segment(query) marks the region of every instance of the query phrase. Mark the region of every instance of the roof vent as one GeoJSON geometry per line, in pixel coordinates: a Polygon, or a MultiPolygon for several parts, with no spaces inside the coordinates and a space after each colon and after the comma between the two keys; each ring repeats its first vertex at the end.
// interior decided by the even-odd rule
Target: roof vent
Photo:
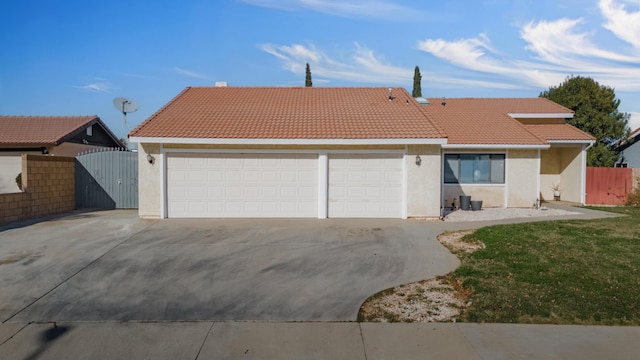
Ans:
{"type": "Polygon", "coordinates": [[[215,87],[227,87],[228,85],[229,84],[225,81],[221,81],[219,82],[215,82],[215,87]]]}
{"type": "Polygon", "coordinates": [[[446,98],[444,97],[442,97],[442,101],[441,104],[442,106],[446,106],[446,98]]]}
{"type": "Polygon", "coordinates": [[[423,105],[428,105],[430,104],[428,100],[429,99],[427,99],[423,97],[416,97],[415,99],[418,104],[423,105]]]}

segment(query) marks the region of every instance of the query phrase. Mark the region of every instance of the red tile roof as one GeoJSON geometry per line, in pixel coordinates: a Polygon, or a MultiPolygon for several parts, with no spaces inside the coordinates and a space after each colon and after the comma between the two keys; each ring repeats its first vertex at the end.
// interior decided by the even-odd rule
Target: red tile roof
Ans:
{"type": "Polygon", "coordinates": [[[390,93],[388,88],[359,88],[279,87],[262,88],[252,87],[188,87],[129,134],[132,137],[211,138],[236,139],[418,139],[427,138],[434,139],[446,137],[442,130],[422,113],[419,106],[404,88],[393,88],[390,93]]]}
{"type": "Polygon", "coordinates": [[[22,146],[45,145],[58,145],[93,123],[99,122],[106,130],[106,127],[96,115],[89,116],[0,116],[0,145],[22,146]]]}
{"type": "Polygon", "coordinates": [[[404,88],[393,88],[391,94],[388,88],[238,87],[188,87],[129,134],[132,137],[210,139],[425,139],[448,138],[448,144],[507,145],[548,145],[547,140],[568,140],[591,141],[592,137],[564,123],[562,117],[572,117],[572,111],[544,98],[460,98],[446,99],[443,107],[441,99],[429,99],[430,105],[419,105],[404,88]],[[544,120],[545,125],[537,124],[536,115],[560,119],[553,124],[544,120]],[[528,117],[526,126],[508,114],[528,117]]]}
{"type": "Polygon", "coordinates": [[[525,124],[525,128],[538,137],[546,141],[595,141],[595,137],[592,136],[569,124],[549,124],[540,123],[536,124],[525,124]]]}
{"type": "Polygon", "coordinates": [[[572,140],[590,140],[591,137],[579,131],[574,132],[569,130],[572,126],[564,124],[550,124],[539,130],[540,134],[530,130],[539,127],[529,127],[514,119],[510,114],[527,114],[534,118],[537,113],[542,119],[546,115],[566,114],[567,118],[573,115],[572,111],[544,98],[457,98],[443,99],[433,98],[429,100],[430,104],[422,107],[426,115],[440,125],[448,136],[448,144],[527,145],[547,145],[547,131],[553,129],[563,134],[570,134],[572,140]]]}

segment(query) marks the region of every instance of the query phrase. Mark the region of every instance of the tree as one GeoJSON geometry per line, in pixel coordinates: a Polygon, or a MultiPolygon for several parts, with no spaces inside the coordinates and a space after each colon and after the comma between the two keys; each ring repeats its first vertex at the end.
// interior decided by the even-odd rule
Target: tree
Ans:
{"type": "Polygon", "coordinates": [[[414,98],[418,97],[422,97],[421,86],[421,81],[422,77],[420,73],[420,70],[418,66],[416,66],[414,72],[414,81],[413,86],[412,95],[414,98]]]}
{"type": "Polygon", "coordinates": [[[305,87],[311,87],[313,86],[312,81],[311,72],[309,63],[306,63],[306,72],[305,87]]]}
{"type": "Polygon", "coordinates": [[[597,82],[589,77],[571,76],[566,78],[564,82],[556,87],[550,87],[548,91],[541,92],[540,96],[549,99],[574,111],[574,117],[567,122],[590,134],[596,138],[596,144],[589,149],[587,157],[587,166],[608,167],[613,166],[618,156],[613,149],[612,146],[617,139],[624,138],[628,133],[628,123],[629,115],[618,111],[620,100],[616,98],[614,90],[597,82]]]}

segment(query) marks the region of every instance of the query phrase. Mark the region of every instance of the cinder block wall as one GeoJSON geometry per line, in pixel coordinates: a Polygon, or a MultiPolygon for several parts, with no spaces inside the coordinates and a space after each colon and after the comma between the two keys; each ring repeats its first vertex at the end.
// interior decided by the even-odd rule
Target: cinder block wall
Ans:
{"type": "Polygon", "coordinates": [[[12,222],[71,211],[75,209],[75,158],[71,157],[32,155],[22,154],[22,193],[0,194],[0,225],[12,222]]]}

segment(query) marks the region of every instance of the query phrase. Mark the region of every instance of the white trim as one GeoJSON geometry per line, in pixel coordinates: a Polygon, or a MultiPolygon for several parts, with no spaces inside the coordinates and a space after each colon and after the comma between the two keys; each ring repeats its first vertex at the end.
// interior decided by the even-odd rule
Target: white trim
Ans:
{"type": "Polygon", "coordinates": [[[328,193],[328,152],[319,152],[318,155],[318,197],[317,201],[318,207],[318,219],[326,219],[328,216],[328,200],[329,202],[328,193]]]}
{"type": "Polygon", "coordinates": [[[565,119],[574,117],[574,113],[508,113],[509,116],[514,118],[529,119],[534,119],[536,118],[543,119],[560,118],[565,119]]]}
{"type": "Polygon", "coordinates": [[[461,188],[468,187],[505,187],[506,184],[502,184],[494,183],[491,184],[489,183],[443,183],[444,187],[457,187],[461,188]]]}
{"type": "Polygon", "coordinates": [[[550,148],[550,145],[524,145],[502,144],[445,144],[441,145],[443,149],[451,150],[456,149],[527,149],[525,150],[534,149],[546,149],[550,148]]]}
{"type": "Polygon", "coordinates": [[[582,156],[581,163],[581,190],[580,201],[582,205],[586,205],[586,181],[587,159],[587,152],[586,150],[593,144],[590,144],[588,148],[586,145],[582,145],[581,158],[582,156]]]}
{"type": "Polygon", "coordinates": [[[537,159],[537,182],[536,199],[538,200],[538,204],[539,206],[541,194],[540,196],[541,188],[541,150],[538,150],[537,159]]]}
{"type": "Polygon", "coordinates": [[[509,149],[507,149],[505,153],[504,176],[505,176],[504,183],[504,191],[503,195],[504,201],[504,208],[508,208],[509,194],[509,161],[510,163],[509,149]]]}
{"type": "Polygon", "coordinates": [[[408,213],[407,209],[408,203],[408,163],[409,159],[408,152],[408,145],[405,145],[405,150],[403,155],[402,176],[402,200],[401,219],[408,219],[408,213]]]}
{"type": "Polygon", "coordinates": [[[231,153],[252,154],[318,154],[322,153],[331,154],[340,154],[344,153],[351,154],[374,154],[379,153],[383,154],[394,153],[398,154],[406,152],[405,150],[397,149],[353,150],[338,150],[316,149],[309,150],[287,149],[216,149],[196,148],[192,149],[186,148],[167,148],[165,152],[172,153],[216,153],[227,154],[231,153]]]}
{"type": "Polygon", "coordinates": [[[562,144],[593,144],[596,142],[592,140],[548,140],[546,141],[550,144],[557,144],[555,143],[562,144]]]}
{"type": "Polygon", "coordinates": [[[420,144],[429,145],[438,144],[442,145],[447,143],[447,138],[400,138],[370,139],[279,139],[225,138],[190,138],[160,137],[130,137],[129,142],[146,143],[177,144],[194,144],[209,145],[213,144],[220,145],[393,145],[420,144]]]}
{"type": "Polygon", "coordinates": [[[165,220],[168,216],[168,200],[167,177],[167,158],[164,147],[160,143],[159,161],[156,162],[161,166],[160,171],[160,187],[162,192],[162,196],[160,198],[160,211],[161,209],[160,218],[165,220]]]}
{"type": "Polygon", "coordinates": [[[444,163],[445,159],[445,155],[444,157],[445,151],[441,147],[441,157],[441,166],[440,171],[441,169],[440,176],[441,174],[440,189],[440,196],[441,200],[440,205],[440,216],[443,220],[444,218],[444,209],[445,205],[444,192],[445,188],[444,179],[444,171],[445,165],[444,163]]]}

